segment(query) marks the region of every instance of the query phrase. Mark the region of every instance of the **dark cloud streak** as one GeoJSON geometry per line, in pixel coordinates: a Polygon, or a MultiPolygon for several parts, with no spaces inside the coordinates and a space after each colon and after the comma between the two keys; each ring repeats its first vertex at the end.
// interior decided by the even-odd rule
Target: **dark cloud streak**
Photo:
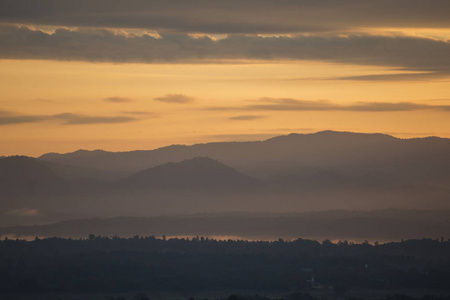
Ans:
{"type": "Polygon", "coordinates": [[[21,124],[26,123],[34,123],[46,120],[46,117],[42,116],[22,115],[18,115],[1,116],[0,114],[0,126],[3,125],[21,124]]]}
{"type": "MultiPolygon", "coordinates": [[[[204,63],[209,61],[216,62],[223,60],[263,60],[267,61],[294,60],[317,60],[329,62],[365,65],[381,65],[403,70],[428,72],[428,76],[450,75],[450,42],[446,42],[423,38],[400,36],[377,36],[356,34],[345,36],[328,35],[318,36],[275,37],[245,36],[232,36],[216,41],[208,37],[195,38],[188,35],[161,33],[162,38],[156,38],[149,35],[140,36],[119,34],[106,30],[70,30],[59,28],[52,34],[24,27],[0,26],[0,58],[11,59],[40,59],[127,63],[178,63],[189,62],[204,63]]],[[[358,80],[357,76],[346,79],[358,80]]],[[[173,103],[177,102],[173,96],[173,103]]],[[[180,98],[178,103],[184,102],[180,98]]]]}
{"type": "Polygon", "coordinates": [[[332,102],[324,100],[313,101],[292,99],[288,98],[263,98],[256,100],[257,104],[253,104],[233,107],[207,107],[206,110],[215,111],[342,111],[365,112],[402,112],[424,110],[446,111],[450,111],[450,105],[434,105],[420,104],[409,102],[399,102],[395,103],[385,102],[359,102],[348,105],[342,105],[332,102]]]}
{"type": "Polygon", "coordinates": [[[59,119],[63,120],[65,125],[73,125],[94,124],[104,124],[123,123],[127,122],[136,121],[136,119],[131,117],[125,116],[90,116],[68,113],[62,113],[64,114],[59,114],[51,116],[51,118],[59,119]]]}
{"type": "Polygon", "coordinates": [[[450,5],[449,0],[380,0],[372,1],[350,0],[337,1],[333,0],[220,0],[191,0],[187,1],[171,0],[95,0],[0,0],[0,22],[86,27],[138,28],[157,30],[167,30],[183,32],[224,33],[270,33],[311,32],[335,30],[345,30],[353,28],[387,27],[426,28],[450,28],[450,20],[448,16],[450,5]]]}
{"type": "Polygon", "coordinates": [[[64,113],[52,115],[22,115],[4,111],[0,111],[0,125],[12,125],[17,124],[36,123],[46,121],[51,121],[56,120],[63,121],[63,125],[74,125],[97,124],[109,124],[131,122],[139,119],[127,116],[93,116],[77,114],[69,113],[64,113]]]}
{"type": "Polygon", "coordinates": [[[166,95],[159,97],[153,99],[161,102],[171,103],[180,104],[192,103],[196,100],[192,97],[187,96],[182,94],[166,94],[166,95]]]}
{"type": "Polygon", "coordinates": [[[229,120],[240,121],[250,121],[263,119],[268,117],[261,115],[240,115],[238,116],[234,116],[229,118],[229,120]]]}
{"type": "Polygon", "coordinates": [[[157,114],[153,112],[141,111],[123,111],[122,113],[133,115],[147,116],[151,117],[155,117],[159,116],[157,114]]]}
{"type": "Polygon", "coordinates": [[[385,74],[375,74],[369,75],[349,76],[343,77],[327,78],[330,80],[357,81],[416,81],[433,80],[441,78],[439,77],[444,77],[449,75],[449,70],[442,70],[440,71],[433,71],[417,73],[407,73],[385,74]]]}
{"type": "Polygon", "coordinates": [[[124,103],[133,101],[129,98],[123,97],[106,97],[108,98],[104,98],[103,100],[108,102],[117,103],[124,103]]]}

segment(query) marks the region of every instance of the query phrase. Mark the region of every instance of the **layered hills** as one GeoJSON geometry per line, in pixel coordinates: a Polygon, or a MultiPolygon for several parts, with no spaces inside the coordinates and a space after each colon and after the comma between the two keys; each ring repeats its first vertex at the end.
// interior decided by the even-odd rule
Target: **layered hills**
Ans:
{"type": "Polygon", "coordinates": [[[22,157],[12,157],[0,158],[0,186],[2,200],[0,205],[1,225],[50,222],[77,217],[109,217],[123,215],[147,217],[163,214],[214,213],[229,211],[262,211],[279,212],[338,209],[363,210],[392,208],[409,209],[450,209],[450,139],[432,137],[417,139],[399,139],[383,134],[365,134],[327,131],[313,134],[292,134],[256,142],[232,142],[200,144],[189,146],[175,145],[153,150],[124,152],[90,151],[83,150],[64,154],[49,153],[38,158],[22,157]]]}
{"type": "Polygon", "coordinates": [[[198,157],[175,163],[168,163],[142,171],[123,179],[119,182],[119,186],[123,188],[144,189],[164,189],[168,190],[179,189],[203,189],[226,188],[257,187],[258,181],[235,170],[215,160],[205,157],[198,157]]]}
{"type": "Polygon", "coordinates": [[[367,173],[378,174],[383,177],[388,176],[406,180],[427,181],[442,181],[450,178],[450,139],[433,137],[413,139],[399,139],[385,134],[368,134],[325,131],[312,134],[292,134],[255,142],[230,142],[199,144],[190,146],[174,145],[153,150],[124,152],[110,152],[99,150],[92,151],[80,150],[72,153],[62,154],[50,153],[40,157],[42,161],[53,162],[112,171],[135,172],[169,162],[175,162],[196,157],[209,157],[250,176],[264,178],[280,174],[291,173],[311,174],[315,171],[331,170],[356,174],[367,173]]]}

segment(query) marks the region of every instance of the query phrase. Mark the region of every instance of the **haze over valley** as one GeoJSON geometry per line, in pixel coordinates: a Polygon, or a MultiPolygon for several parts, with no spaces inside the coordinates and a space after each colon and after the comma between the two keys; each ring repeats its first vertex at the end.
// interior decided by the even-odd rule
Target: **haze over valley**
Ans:
{"type": "MultiPolygon", "coordinates": [[[[388,135],[325,131],[312,134],[292,134],[255,142],[232,142],[197,144],[191,146],[175,145],[153,150],[125,152],[90,151],[82,150],[65,154],[48,153],[37,158],[18,156],[0,158],[1,189],[4,199],[1,203],[1,226],[42,224],[73,219],[93,218],[179,216],[203,213],[211,217],[218,213],[246,212],[250,216],[254,213],[272,213],[281,218],[286,213],[316,211],[356,211],[345,218],[334,212],[336,219],[352,219],[361,211],[399,209],[412,216],[407,220],[432,227],[413,236],[417,237],[434,235],[438,237],[447,234],[448,224],[433,231],[431,220],[409,211],[414,210],[445,210],[440,213],[444,221],[450,207],[450,139],[434,137],[413,139],[399,139],[388,135]]],[[[154,234],[239,236],[239,230],[199,231],[176,231],[167,228],[167,232],[155,230],[154,234]]],[[[276,238],[276,234],[286,237],[327,235],[326,230],[293,232],[288,234],[281,227],[265,237],[276,238]]],[[[411,234],[402,230],[396,235],[386,229],[375,234],[378,238],[402,238],[411,234]]],[[[262,236],[261,228],[251,232],[241,229],[244,237],[262,236]]],[[[142,225],[141,232],[152,233],[152,229],[142,225]]],[[[298,214],[295,222],[304,222],[304,215],[298,214]]],[[[387,217],[383,213],[377,218],[394,220],[393,216],[387,217]]],[[[375,226],[378,221],[367,218],[366,222],[375,226]]],[[[360,236],[347,230],[350,237],[356,238],[360,236]]],[[[25,235],[42,235],[38,230],[25,235]]],[[[413,224],[409,232],[418,232],[413,224]]],[[[15,234],[11,230],[2,234],[15,234]]],[[[77,235],[86,234],[82,229],[77,235]]],[[[124,229],[131,236],[132,231],[124,229]]],[[[113,235],[112,228],[107,234],[113,235]]],[[[68,235],[60,230],[62,236],[68,235]]]]}

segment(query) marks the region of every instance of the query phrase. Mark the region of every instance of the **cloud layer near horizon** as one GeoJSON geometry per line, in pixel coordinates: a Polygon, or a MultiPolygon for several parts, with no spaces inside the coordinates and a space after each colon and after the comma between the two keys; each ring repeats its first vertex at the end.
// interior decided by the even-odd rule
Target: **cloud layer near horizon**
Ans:
{"type": "Polygon", "coordinates": [[[180,32],[213,33],[282,33],[345,30],[357,28],[390,27],[421,28],[450,28],[450,20],[448,16],[450,5],[449,0],[383,0],[371,1],[349,0],[338,1],[332,0],[299,0],[295,1],[285,0],[191,0],[187,1],[173,0],[149,0],[145,1],[134,0],[0,0],[0,22],[15,23],[83,27],[138,28],[156,30],[168,30],[180,32]]]}
{"type": "MultiPolygon", "coordinates": [[[[146,34],[142,35],[124,34],[106,30],[71,30],[60,28],[51,33],[22,26],[0,26],[0,59],[39,59],[126,63],[198,63],[219,62],[223,60],[261,60],[266,61],[311,60],[362,65],[377,65],[412,71],[423,71],[422,76],[429,75],[436,76],[450,74],[450,43],[433,39],[405,36],[384,36],[355,34],[341,35],[306,35],[271,37],[263,37],[255,35],[232,35],[220,40],[216,40],[207,36],[197,37],[184,34],[161,33],[161,37],[155,37],[146,34]]],[[[404,77],[408,75],[416,76],[418,74],[399,74],[404,77]]],[[[375,77],[365,80],[375,80],[380,79],[375,77]]]]}
{"type": "Polygon", "coordinates": [[[45,121],[57,120],[62,121],[64,125],[75,125],[98,124],[107,124],[122,123],[136,121],[139,119],[133,117],[127,116],[98,116],[86,115],[70,113],[64,113],[52,115],[36,115],[18,114],[6,111],[0,111],[0,126],[3,125],[21,124],[28,123],[35,123],[45,121]]]}
{"type": "Polygon", "coordinates": [[[187,96],[182,94],[166,94],[166,95],[159,97],[154,98],[154,100],[156,100],[162,102],[180,104],[184,104],[194,102],[195,99],[192,97],[187,96]]]}
{"type": "Polygon", "coordinates": [[[258,120],[266,118],[266,116],[260,115],[241,115],[237,116],[234,116],[229,118],[229,120],[240,121],[249,121],[258,120]]]}
{"type": "Polygon", "coordinates": [[[300,100],[288,98],[262,98],[257,100],[251,101],[255,104],[249,104],[241,106],[227,106],[207,107],[206,110],[217,111],[339,111],[362,112],[402,112],[422,110],[450,111],[450,105],[434,105],[420,104],[409,102],[359,102],[347,105],[340,104],[325,100],[312,101],[310,100],[300,100]]]}
{"type": "Polygon", "coordinates": [[[102,99],[105,101],[115,103],[123,103],[129,102],[133,101],[129,98],[123,97],[119,97],[115,96],[113,97],[109,97],[102,99]]]}
{"type": "MultiPolygon", "coordinates": [[[[312,101],[287,98],[261,98],[257,100],[247,101],[252,103],[240,106],[217,106],[203,108],[202,110],[217,111],[318,111],[337,111],[360,112],[403,112],[427,110],[450,112],[450,105],[435,105],[421,104],[409,102],[358,102],[347,105],[343,105],[333,102],[325,100],[312,101]]],[[[61,124],[68,125],[103,124],[126,123],[140,120],[133,116],[146,117],[157,117],[155,113],[136,111],[126,111],[122,113],[125,115],[107,116],[102,116],[68,113],[64,113],[49,115],[38,115],[14,113],[9,111],[0,111],[0,125],[9,125],[58,120],[64,122],[61,124]]],[[[261,115],[239,115],[229,117],[228,120],[239,121],[247,121],[258,120],[267,118],[267,116],[261,115]]],[[[193,99],[190,97],[181,95],[187,99],[193,99]]],[[[174,103],[186,103],[184,102],[171,102],[174,103]]]]}

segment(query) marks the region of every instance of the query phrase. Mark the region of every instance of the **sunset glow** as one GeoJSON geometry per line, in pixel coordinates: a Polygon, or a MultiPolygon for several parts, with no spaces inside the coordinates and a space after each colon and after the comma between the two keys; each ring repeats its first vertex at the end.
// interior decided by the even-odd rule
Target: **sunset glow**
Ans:
{"type": "MultiPolygon", "coordinates": [[[[247,22],[242,27],[229,23],[221,23],[223,4],[213,0],[196,10],[185,6],[175,8],[159,4],[155,7],[144,4],[139,15],[135,6],[113,5],[102,7],[100,1],[91,8],[73,5],[76,1],[64,1],[65,5],[55,6],[14,5],[3,0],[0,4],[8,12],[0,17],[0,155],[21,154],[35,156],[51,151],[68,152],[80,149],[103,149],[117,151],[155,148],[172,144],[188,144],[213,141],[256,140],[293,132],[307,133],[325,130],[386,133],[403,138],[430,136],[450,137],[450,100],[449,21],[433,6],[422,8],[422,18],[415,18],[417,6],[411,5],[402,12],[393,7],[390,14],[399,19],[373,20],[368,7],[356,6],[353,0],[333,8],[337,11],[346,11],[346,5],[355,11],[350,19],[336,17],[332,9],[319,6],[313,12],[319,20],[308,14],[310,7],[268,1],[256,12],[250,9],[253,1],[243,2],[231,22],[247,22]],[[177,27],[179,23],[159,23],[162,19],[151,19],[150,7],[157,10],[162,16],[179,14],[183,9],[191,10],[192,18],[179,15],[179,22],[189,24],[182,28],[177,27]],[[135,28],[126,17],[114,25],[107,16],[122,10],[129,15],[136,13],[135,28]],[[75,15],[83,13],[83,9],[91,9],[101,16],[94,20],[76,19],[75,15]],[[267,8],[272,12],[271,24],[262,25],[256,17],[267,8]],[[27,10],[36,10],[36,15],[26,14],[27,10]],[[46,8],[45,17],[36,17],[46,8]],[[209,14],[217,16],[216,20],[205,16],[209,14]],[[58,14],[67,14],[67,18],[59,18],[58,14]],[[296,15],[304,17],[301,24],[296,15]]],[[[374,9],[389,8],[387,2],[381,1],[374,9]]]]}

